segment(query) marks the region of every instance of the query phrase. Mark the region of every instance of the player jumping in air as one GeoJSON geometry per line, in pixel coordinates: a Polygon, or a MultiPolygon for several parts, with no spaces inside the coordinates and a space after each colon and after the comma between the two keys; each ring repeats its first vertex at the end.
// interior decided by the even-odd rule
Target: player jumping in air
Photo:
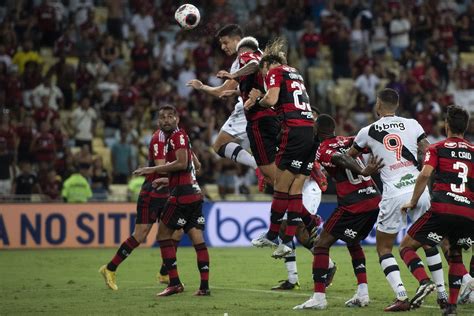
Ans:
{"type": "Polygon", "coordinates": [[[155,173],[168,173],[168,183],[170,195],[164,207],[158,229],[158,239],[162,257],[168,271],[170,281],[168,287],[156,296],[167,296],[183,292],[184,288],[178,275],[175,245],[172,238],[176,231],[182,229],[188,234],[196,251],[198,268],[200,272],[201,282],[199,290],[194,294],[198,296],[206,296],[210,295],[208,280],[210,263],[208,251],[203,236],[205,221],[202,211],[203,198],[199,186],[196,181],[193,155],[188,137],[184,130],[178,129],[178,115],[176,110],[172,105],[161,106],[159,112],[160,126],[167,138],[166,147],[166,164],[160,166],[140,168],[133,173],[140,175],[155,173]]]}
{"type": "Polygon", "coordinates": [[[347,307],[360,307],[369,305],[369,297],[366,272],[366,264],[365,255],[359,242],[367,237],[376,221],[379,212],[378,205],[381,199],[380,194],[370,175],[378,171],[382,166],[381,161],[372,156],[365,168],[360,160],[356,160],[345,154],[352,144],[353,138],[349,137],[335,136],[335,129],[336,125],[334,119],[328,115],[323,114],[318,117],[316,125],[318,136],[321,142],[315,158],[320,162],[336,183],[338,206],[326,222],[322,231],[314,246],[313,272],[314,286],[314,293],[312,297],[302,304],[294,307],[294,309],[327,309],[326,290],[326,280],[328,275],[329,249],[338,239],[345,241],[351,256],[354,273],[357,279],[358,287],[355,295],[345,303],[347,307]]]}
{"type": "Polygon", "coordinates": [[[281,243],[277,247],[272,256],[276,258],[282,258],[292,252],[290,245],[295,235],[298,225],[302,220],[302,189],[306,178],[310,173],[313,166],[315,150],[313,138],[313,129],[314,121],[303,79],[296,69],[285,65],[286,59],[281,51],[282,41],[278,39],[266,48],[265,53],[259,62],[259,66],[265,79],[267,91],[265,95],[258,89],[252,89],[244,106],[248,111],[255,107],[269,108],[273,106],[282,119],[281,124],[283,130],[278,152],[275,158],[276,170],[275,175],[273,199],[271,209],[270,230],[252,241],[255,247],[276,246],[282,219],[287,213],[287,226],[281,243]]]}
{"type": "MultiPolygon", "coordinates": [[[[244,112],[242,98],[239,97],[234,110],[222,127],[212,147],[219,156],[230,159],[234,161],[250,167],[256,169],[257,165],[253,156],[242,147],[248,146],[248,139],[246,129],[247,124],[244,112]]],[[[244,35],[239,25],[229,24],[220,29],[216,35],[225,54],[232,56],[237,53],[237,45],[244,35]]],[[[203,84],[200,80],[194,79],[186,84],[197,90],[216,97],[230,96],[225,93],[230,91],[232,95],[238,94],[238,81],[231,79],[227,79],[221,86],[213,87],[203,84]]],[[[237,57],[231,68],[231,72],[236,72],[239,68],[239,60],[237,57]]]]}
{"type": "MultiPolygon", "coordinates": [[[[384,309],[387,311],[405,311],[421,305],[423,297],[437,288],[439,300],[443,300],[447,298],[441,264],[441,257],[436,247],[425,247],[428,266],[435,282],[420,284],[415,296],[416,300],[409,301],[406,290],[402,281],[398,265],[395,258],[392,254],[393,245],[399,231],[407,226],[407,216],[399,211],[403,202],[409,199],[413,191],[416,178],[419,173],[417,168],[423,160],[423,156],[429,144],[423,129],[417,121],[395,116],[399,103],[398,93],[394,90],[386,88],[378,94],[375,110],[381,118],[377,121],[359,131],[348,154],[356,158],[366,147],[375,155],[383,159],[384,166],[381,170],[381,177],[383,184],[383,191],[382,200],[379,205],[380,210],[377,221],[376,240],[376,246],[381,266],[389,283],[396,295],[395,301],[384,309]]],[[[417,205],[407,213],[413,221],[421,217],[430,207],[429,191],[425,189],[417,205]]]]}
{"type": "MultiPolygon", "coordinates": [[[[108,287],[113,290],[119,290],[116,281],[116,269],[132,252],[136,248],[145,241],[153,225],[160,217],[164,206],[169,196],[169,192],[167,187],[156,189],[152,187],[152,182],[155,180],[165,176],[155,173],[147,175],[145,181],[142,186],[137,203],[137,213],[134,233],[125,241],[121,245],[112,259],[108,264],[101,267],[99,271],[103,276],[108,287]]],[[[166,142],[164,132],[159,129],[153,135],[149,146],[148,163],[149,167],[156,166],[165,165],[165,146],[166,142]]],[[[168,283],[168,278],[165,266],[163,264],[159,277],[161,283],[168,283]]],[[[176,246],[181,238],[182,230],[178,230],[172,237],[173,242],[176,246]]]]}
{"type": "MultiPolygon", "coordinates": [[[[425,157],[425,163],[421,172],[417,178],[413,194],[408,202],[401,207],[402,212],[409,211],[417,206],[431,176],[434,172],[433,191],[430,210],[427,212],[412,225],[400,246],[400,254],[412,273],[421,284],[429,283],[430,279],[427,274],[421,261],[416,252],[422,245],[436,246],[443,238],[447,238],[450,244],[449,255],[449,295],[448,304],[444,310],[442,315],[456,315],[456,305],[463,277],[466,284],[461,294],[467,298],[474,289],[474,280],[467,271],[462,260],[462,248],[470,249],[474,237],[474,159],[474,145],[463,138],[468,125],[469,117],[467,111],[457,106],[449,106],[447,112],[447,117],[445,123],[445,128],[448,138],[430,146],[425,157]]],[[[413,300],[417,299],[416,295],[413,300]]]]}

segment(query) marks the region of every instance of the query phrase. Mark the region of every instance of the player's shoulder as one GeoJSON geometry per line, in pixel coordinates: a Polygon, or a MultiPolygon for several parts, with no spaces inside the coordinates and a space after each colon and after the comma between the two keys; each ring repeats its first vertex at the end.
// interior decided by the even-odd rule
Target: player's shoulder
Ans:
{"type": "Polygon", "coordinates": [[[261,57],[261,53],[258,51],[255,52],[251,51],[246,51],[239,54],[240,63],[241,62],[242,64],[244,60],[245,61],[254,60],[259,61],[261,57]]]}

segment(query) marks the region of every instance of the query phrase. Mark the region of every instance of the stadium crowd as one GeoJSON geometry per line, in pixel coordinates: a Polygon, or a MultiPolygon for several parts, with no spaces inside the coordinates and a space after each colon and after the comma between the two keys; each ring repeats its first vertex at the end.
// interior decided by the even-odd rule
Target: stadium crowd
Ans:
{"type": "MultiPolygon", "coordinates": [[[[432,142],[440,140],[444,132],[442,124],[446,106],[453,103],[453,91],[474,89],[474,63],[463,63],[460,54],[474,52],[474,5],[473,1],[436,0],[402,1],[356,1],[338,0],[322,1],[240,0],[188,1],[201,8],[201,24],[193,31],[182,31],[174,20],[174,12],[180,3],[172,0],[65,0],[4,0],[0,13],[0,195],[41,193],[49,200],[60,200],[63,182],[73,175],[87,179],[95,199],[106,199],[110,184],[127,184],[135,167],[145,164],[149,141],[156,124],[157,109],[168,102],[176,106],[181,116],[180,126],[186,130],[192,139],[193,149],[202,163],[202,171],[198,178],[200,184],[217,183],[222,194],[236,192],[246,194],[255,177],[252,172],[214,154],[209,146],[233,108],[235,99],[217,99],[195,92],[185,84],[195,77],[212,86],[223,82],[214,75],[221,69],[228,69],[233,60],[222,53],[212,34],[225,23],[237,23],[243,26],[247,34],[255,36],[263,46],[271,38],[283,34],[288,39],[289,63],[304,70],[312,102],[324,112],[333,113],[342,129],[338,134],[352,135],[374,119],[373,107],[377,90],[384,87],[394,88],[400,94],[402,116],[417,118],[432,142]]],[[[466,138],[474,140],[474,123],[472,119],[466,138]]]]}

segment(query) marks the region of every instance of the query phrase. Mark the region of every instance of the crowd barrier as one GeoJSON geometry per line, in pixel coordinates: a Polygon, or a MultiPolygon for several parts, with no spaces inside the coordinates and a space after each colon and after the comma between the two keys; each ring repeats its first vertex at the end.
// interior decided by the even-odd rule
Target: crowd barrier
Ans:
{"type": "MultiPolygon", "coordinates": [[[[133,232],[136,213],[136,205],[131,203],[99,203],[77,204],[60,204],[26,203],[24,204],[0,204],[0,249],[65,248],[83,248],[116,247],[133,232]]],[[[250,246],[250,240],[268,228],[270,202],[205,202],[203,209],[206,220],[205,238],[209,246],[220,247],[243,247],[250,246]]],[[[323,219],[327,219],[337,204],[322,202],[318,211],[323,219]]],[[[155,224],[145,245],[151,247],[157,246],[155,240],[156,226],[155,224]]],[[[364,244],[374,244],[376,238],[374,229],[366,240],[364,244]]],[[[181,247],[190,245],[189,239],[185,238],[180,242],[181,247]]],[[[398,237],[398,243],[406,232],[401,231],[398,237]]]]}

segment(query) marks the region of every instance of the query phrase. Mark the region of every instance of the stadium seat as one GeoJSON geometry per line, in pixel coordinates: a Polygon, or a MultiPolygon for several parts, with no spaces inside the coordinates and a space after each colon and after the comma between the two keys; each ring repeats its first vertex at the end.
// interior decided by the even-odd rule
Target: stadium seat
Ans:
{"type": "Polygon", "coordinates": [[[113,169],[112,166],[111,150],[109,148],[105,147],[101,147],[95,148],[94,146],[94,150],[97,156],[101,156],[103,160],[103,166],[109,171],[113,169]]]}
{"type": "Polygon", "coordinates": [[[109,186],[110,190],[110,193],[108,197],[108,201],[126,201],[127,199],[127,185],[123,184],[113,184],[109,186]]]}
{"type": "Polygon", "coordinates": [[[97,148],[103,148],[105,147],[103,139],[98,137],[94,137],[96,138],[93,138],[92,147],[95,149],[93,150],[97,150],[97,148]]]}
{"type": "Polygon", "coordinates": [[[461,65],[465,66],[466,65],[474,65],[474,53],[461,53],[460,55],[461,65]]]}

